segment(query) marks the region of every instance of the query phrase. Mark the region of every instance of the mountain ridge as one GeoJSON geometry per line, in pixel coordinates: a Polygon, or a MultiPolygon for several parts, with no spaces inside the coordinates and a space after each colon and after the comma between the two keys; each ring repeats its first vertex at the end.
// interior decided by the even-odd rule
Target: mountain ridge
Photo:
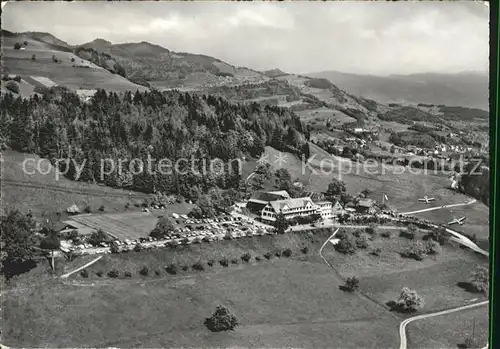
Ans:
{"type": "Polygon", "coordinates": [[[479,71],[467,71],[456,73],[418,73],[406,75],[400,74],[394,74],[387,76],[368,75],[347,73],[335,71],[323,71],[310,73],[304,75],[316,78],[325,78],[352,94],[375,100],[381,103],[398,103],[402,102],[413,104],[424,103],[438,105],[460,106],[488,110],[489,106],[488,97],[488,73],[479,71]]]}
{"type": "MultiPolygon", "coordinates": [[[[209,55],[184,52],[174,52],[162,46],[145,41],[115,44],[103,38],[98,38],[80,45],[71,45],[49,33],[32,31],[17,33],[2,29],[2,37],[11,40],[29,38],[47,45],[49,49],[74,52],[81,48],[92,49],[104,55],[105,64],[100,64],[95,58],[93,61],[114,73],[118,70],[109,67],[123,67],[126,73],[121,75],[136,83],[161,89],[181,88],[189,89],[204,89],[224,85],[240,85],[246,83],[261,83],[271,79],[302,76],[317,79],[325,79],[331,82],[333,86],[352,95],[376,101],[382,104],[396,103],[411,104],[425,104],[459,106],[488,110],[488,100],[487,73],[468,71],[455,74],[419,73],[406,75],[398,74],[383,76],[356,74],[333,71],[324,71],[299,75],[286,73],[278,68],[265,71],[259,71],[245,67],[238,67],[209,55]]],[[[92,61],[90,55],[81,58],[92,61]]]]}

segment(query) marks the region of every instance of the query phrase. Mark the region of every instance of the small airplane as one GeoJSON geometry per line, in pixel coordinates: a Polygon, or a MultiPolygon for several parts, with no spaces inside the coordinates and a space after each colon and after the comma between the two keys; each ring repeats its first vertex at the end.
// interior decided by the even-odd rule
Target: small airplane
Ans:
{"type": "Polygon", "coordinates": [[[456,224],[463,225],[465,221],[466,217],[465,216],[463,217],[458,219],[454,217],[454,219],[447,224],[449,225],[456,224]]]}
{"type": "Polygon", "coordinates": [[[427,204],[433,201],[435,201],[435,198],[431,197],[433,198],[430,198],[426,196],[423,196],[425,197],[421,199],[417,199],[419,200],[417,201],[424,202],[427,204]]]}

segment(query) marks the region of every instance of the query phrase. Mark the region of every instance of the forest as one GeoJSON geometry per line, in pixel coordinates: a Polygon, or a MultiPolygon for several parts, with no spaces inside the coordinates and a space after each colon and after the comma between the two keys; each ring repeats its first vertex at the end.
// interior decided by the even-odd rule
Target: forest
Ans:
{"type": "Polygon", "coordinates": [[[232,103],[221,97],[198,95],[176,91],[160,92],[155,90],[143,92],[118,94],[100,90],[87,102],[82,101],[76,94],[64,88],[53,87],[41,96],[35,95],[29,99],[14,98],[9,92],[1,96],[0,105],[4,112],[0,119],[0,143],[17,151],[36,154],[49,159],[56,165],[56,159],[72,160],[66,162],[60,161],[58,167],[69,179],[101,183],[118,188],[127,188],[147,193],[156,192],[178,194],[192,200],[216,187],[223,189],[238,188],[241,174],[235,169],[234,160],[244,156],[259,157],[267,146],[309,157],[309,132],[294,113],[281,108],[270,106],[262,107],[256,104],[245,105],[232,103]],[[139,162],[131,159],[139,159],[145,164],[149,159],[169,159],[172,163],[185,158],[173,172],[156,171],[158,164],[154,162],[152,170],[145,171],[139,162]],[[208,161],[219,158],[223,170],[212,171],[202,168],[204,160],[208,161]],[[122,171],[112,171],[106,167],[110,162],[120,162],[122,171]],[[75,164],[86,164],[80,172],[75,164]],[[191,158],[196,160],[197,168],[193,169],[191,158]]]}

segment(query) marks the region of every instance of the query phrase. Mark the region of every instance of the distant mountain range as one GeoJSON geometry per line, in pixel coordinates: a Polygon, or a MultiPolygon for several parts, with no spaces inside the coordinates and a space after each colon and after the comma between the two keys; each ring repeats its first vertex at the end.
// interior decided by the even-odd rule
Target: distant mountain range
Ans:
{"type": "MultiPolygon", "coordinates": [[[[26,60],[19,60],[22,55],[11,52],[14,42],[30,42],[26,49],[47,50],[46,55],[51,55],[56,51],[75,53],[83,60],[100,66],[114,74],[130,80],[135,86],[140,85],[161,88],[173,88],[202,89],[214,86],[229,85],[237,85],[247,82],[258,83],[272,79],[282,79],[288,76],[293,79],[294,75],[283,72],[279,68],[261,72],[248,68],[235,66],[213,57],[198,54],[175,52],[161,46],[146,42],[115,44],[100,38],[81,45],[71,45],[49,33],[35,32],[13,33],[2,29],[2,43],[10,52],[4,52],[4,66],[20,73],[34,70],[34,63],[26,60]]],[[[333,71],[315,72],[304,75],[308,77],[326,79],[335,85],[335,89],[341,89],[353,95],[371,99],[384,104],[390,103],[411,104],[424,103],[428,104],[469,107],[488,110],[488,73],[437,74],[429,73],[406,75],[392,75],[387,77],[350,74],[333,71]]],[[[49,72],[48,77],[64,74],[62,71],[56,74],[55,69],[61,66],[46,60],[43,68],[49,72]]],[[[92,78],[90,73],[83,86],[92,86],[92,78]]],[[[81,83],[75,74],[74,83],[81,83]]],[[[38,56],[42,57],[42,52],[34,52],[38,56]]]]}
{"type": "Polygon", "coordinates": [[[233,78],[237,80],[241,79],[258,80],[266,77],[261,73],[247,68],[237,67],[222,61],[216,58],[204,55],[170,51],[166,48],[143,41],[139,43],[113,44],[101,38],[80,46],[109,54],[121,65],[125,68],[128,77],[132,79],[142,79],[166,86],[177,83],[185,85],[209,84],[219,82],[226,77],[229,81],[233,78]]]}
{"type": "Polygon", "coordinates": [[[2,29],[2,36],[8,48],[12,48],[11,44],[16,41],[21,42],[27,40],[32,43],[27,48],[34,48],[68,52],[78,52],[81,57],[107,69],[107,66],[114,66],[114,62],[125,69],[126,76],[130,81],[141,82],[147,81],[151,85],[159,88],[188,87],[195,88],[217,84],[233,84],[247,81],[254,82],[270,79],[265,74],[248,68],[234,66],[216,58],[204,55],[179,52],[175,52],[163,47],[143,41],[138,43],[114,44],[106,40],[99,38],[81,45],[71,45],[48,33],[33,32],[13,33],[2,29]],[[92,54],[92,50],[97,51],[100,55],[92,54]],[[113,61],[110,63],[102,62],[104,60],[113,61]]]}
{"type": "Polygon", "coordinates": [[[385,77],[381,76],[351,74],[334,71],[322,71],[324,72],[309,73],[303,75],[319,78],[325,78],[341,88],[352,94],[375,100],[382,103],[420,103],[477,108],[485,110],[489,109],[488,97],[489,93],[488,83],[489,77],[487,72],[468,72],[453,74],[442,74],[428,73],[405,75],[393,75],[385,77]]]}

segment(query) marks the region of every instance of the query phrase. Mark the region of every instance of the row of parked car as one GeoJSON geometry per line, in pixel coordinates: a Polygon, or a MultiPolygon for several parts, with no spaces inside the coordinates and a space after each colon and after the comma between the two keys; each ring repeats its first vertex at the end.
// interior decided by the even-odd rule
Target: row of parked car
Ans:
{"type": "MultiPolygon", "coordinates": [[[[206,224],[219,223],[236,221],[240,221],[241,219],[240,217],[224,216],[223,217],[213,218],[192,219],[187,218],[186,216],[184,224],[206,224]]],[[[178,219],[176,222],[177,224],[181,224],[181,223],[178,219]]],[[[184,218],[184,215],[180,217],[184,218]]]]}

